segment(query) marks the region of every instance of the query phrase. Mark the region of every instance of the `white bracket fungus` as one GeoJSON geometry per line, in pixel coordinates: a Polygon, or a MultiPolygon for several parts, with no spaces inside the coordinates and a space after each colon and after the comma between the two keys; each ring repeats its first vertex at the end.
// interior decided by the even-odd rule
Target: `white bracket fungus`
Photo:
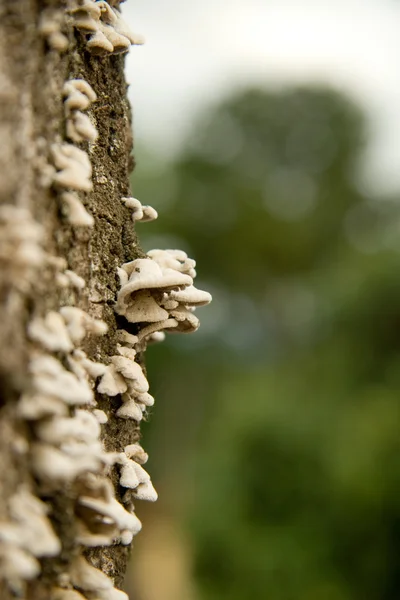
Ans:
{"type": "Polygon", "coordinates": [[[153,307],[157,302],[152,303],[150,297],[157,293],[161,294],[167,290],[180,289],[193,284],[193,281],[190,275],[181,273],[168,267],[164,269],[152,259],[137,259],[129,263],[122,265],[121,270],[125,272],[129,279],[123,281],[124,277],[121,277],[122,287],[118,294],[117,302],[114,310],[119,314],[126,317],[131,322],[152,322],[165,320],[169,315],[160,306],[158,311],[153,307]],[[149,318],[142,318],[147,306],[152,309],[149,312],[149,318]],[[139,307],[136,307],[136,299],[138,292],[142,292],[139,295],[139,307]],[[156,319],[158,313],[163,318],[156,319]],[[132,321],[131,319],[141,319],[132,321]]]}
{"type": "Polygon", "coordinates": [[[116,413],[117,417],[125,419],[131,419],[140,422],[143,418],[143,411],[139,403],[129,394],[124,393],[126,394],[122,394],[122,399],[123,403],[116,413]]]}
{"type": "Polygon", "coordinates": [[[124,453],[121,453],[118,461],[121,465],[120,479],[119,481],[121,486],[129,490],[129,497],[141,500],[156,501],[158,497],[157,493],[152,484],[150,476],[139,463],[147,462],[147,456],[141,447],[137,445],[126,446],[124,453]]]}
{"type": "Polygon", "coordinates": [[[163,268],[170,268],[189,275],[193,278],[197,277],[195,269],[196,263],[193,259],[188,258],[187,254],[181,250],[174,250],[170,249],[166,250],[155,249],[148,252],[147,255],[163,268]]]}
{"type": "Polygon", "coordinates": [[[36,420],[52,416],[66,416],[68,413],[68,408],[64,401],[58,398],[41,394],[25,394],[20,397],[18,404],[17,412],[20,417],[29,421],[36,420]]]}
{"type": "Polygon", "coordinates": [[[46,40],[50,48],[61,53],[67,50],[69,45],[68,38],[61,32],[61,28],[64,18],[64,14],[62,11],[50,9],[45,9],[42,14],[40,19],[38,28],[40,33],[46,40]]]}
{"type": "Polygon", "coordinates": [[[43,318],[36,318],[30,321],[27,328],[28,336],[33,340],[41,344],[46,350],[53,351],[69,352],[73,350],[73,344],[68,333],[65,323],[61,315],[55,311],[51,311],[43,318]]]}
{"type": "Polygon", "coordinates": [[[95,2],[91,0],[74,0],[70,5],[70,13],[73,19],[74,26],[82,32],[88,35],[86,44],[89,50],[95,54],[119,53],[127,52],[131,45],[140,45],[144,43],[144,39],[140,36],[131,32],[128,26],[122,18],[120,13],[106,2],[102,1],[95,2]]]}
{"type": "Polygon", "coordinates": [[[71,372],[66,370],[58,360],[53,357],[46,355],[37,355],[31,361],[29,365],[29,370],[33,377],[33,386],[37,395],[43,395],[62,400],[69,405],[89,405],[94,403],[93,391],[86,380],[79,379],[71,372]]]}
{"type": "Polygon", "coordinates": [[[64,273],[68,280],[71,286],[79,290],[83,290],[86,286],[86,283],[84,279],[76,273],[74,271],[67,269],[64,273]]]}
{"type": "MultiPolygon", "coordinates": [[[[134,512],[127,511],[115,498],[113,485],[110,480],[93,476],[86,479],[86,491],[80,495],[78,501],[77,512],[85,527],[87,540],[89,532],[109,537],[110,542],[119,538],[123,532],[129,532],[133,536],[137,534],[141,529],[141,523],[134,512]]],[[[115,458],[119,463],[121,460],[121,455],[117,455],[115,458]]],[[[90,541],[94,542],[94,538],[90,541]]]]}
{"type": "Polygon", "coordinates": [[[94,91],[86,81],[77,79],[66,81],[63,88],[63,94],[65,97],[64,105],[66,118],[66,133],[68,138],[77,143],[85,141],[93,142],[98,138],[98,133],[96,128],[91,121],[88,115],[83,114],[81,111],[87,109],[91,103],[95,101],[97,97],[94,91]]]}
{"type": "Polygon", "coordinates": [[[28,210],[11,205],[3,204],[0,208],[0,264],[2,276],[2,283],[11,283],[18,289],[25,291],[30,285],[38,269],[44,265],[46,259],[46,255],[42,247],[44,232],[42,226],[35,221],[28,210]]]}
{"type": "Polygon", "coordinates": [[[134,222],[138,221],[145,222],[149,222],[157,219],[158,215],[157,211],[152,207],[148,205],[142,205],[140,201],[135,198],[130,197],[128,198],[123,198],[121,199],[124,204],[128,208],[132,210],[132,219],[134,222]]]}
{"type": "Polygon", "coordinates": [[[67,117],[75,111],[81,110],[86,110],[91,104],[97,100],[97,95],[89,84],[84,79],[72,79],[65,82],[63,89],[63,96],[65,97],[64,106],[67,117]]]}
{"type": "Polygon", "coordinates": [[[61,196],[63,204],[63,211],[66,212],[67,217],[70,224],[74,226],[93,227],[94,223],[94,219],[92,215],[89,214],[84,206],[78,197],[74,193],[68,192],[64,192],[61,196]]]}
{"type": "Polygon", "coordinates": [[[75,590],[60,588],[53,588],[50,600],[85,600],[87,599],[75,590]]]}
{"type": "Polygon", "coordinates": [[[107,324],[103,321],[92,317],[83,310],[73,306],[63,306],[59,311],[64,320],[71,338],[74,343],[79,343],[83,340],[87,333],[91,333],[94,335],[105,335],[108,330],[107,324]]]}
{"type": "Polygon", "coordinates": [[[98,133],[97,129],[88,116],[79,111],[75,111],[71,116],[67,118],[66,127],[66,137],[77,143],[86,141],[92,143],[96,141],[98,137],[98,133]]]}
{"type": "Polygon", "coordinates": [[[58,186],[71,189],[85,191],[91,191],[93,186],[91,181],[92,169],[90,161],[86,152],[70,144],[62,143],[64,144],[53,144],[51,148],[55,166],[58,170],[53,176],[53,182],[58,186]]]}
{"type": "Polygon", "coordinates": [[[9,511],[11,520],[4,522],[0,522],[0,574],[19,595],[22,590],[22,582],[36,577],[40,572],[40,565],[36,558],[55,556],[61,551],[61,544],[54,532],[47,516],[48,511],[46,505],[30,493],[27,489],[21,488],[9,501],[9,511]]]}

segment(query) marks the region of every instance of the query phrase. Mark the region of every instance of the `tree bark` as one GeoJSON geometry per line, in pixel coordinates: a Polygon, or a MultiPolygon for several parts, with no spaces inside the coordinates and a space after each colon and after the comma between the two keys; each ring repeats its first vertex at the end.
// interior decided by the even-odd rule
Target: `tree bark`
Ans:
{"type": "MultiPolygon", "coordinates": [[[[29,285],[21,285],[16,274],[9,278],[7,256],[0,264],[0,379],[1,407],[0,430],[0,519],[3,524],[10,521],[10,501],[23,487],[47,504],[51,524],[61,542],[61,550],[57,555],[40,559],[41,574],[22,585],[7,582],[6,567],[0,568],[2,578],[0,597],[4,600],[20,595],[28,600],[48,599],[52,588],[60,583],[74,556],[81,552],[97,567],[113,579],[117,588],[122,584],[129,551],[129,546],[115,545],[86,549],[76,544],[75,531],[77,491],[69,484],[55,492],[47,488],[33,472],[30,459],[32,445],[37,441],[36,424],[19,416],[17,409],[19,399],[31,385],[30,359],[38,347],[26,333],[29,322],[65,305],[79,307],[90,315],[107,323],[109,332],[103,337],[87,335],[81,346],[90,359],[106,364],[116,351],[116,320],[113,305],[118,289],[117,268],[123,263],[143,255],[138,245],[129,210],[121,203],[121,197],[129,196],[129,177],[133,164],[130,108],[127,98],[123,54],[93,55],[87,50],[85,36],[68,22],[67,5],[63,0],[0,0],[0,205],[27,209],[43,231],[41,243],[48,259],[36,272],[29,285]],[[85,79],[96,93],[98,99],[87,112],[98,131],[98,140],[91,144],[84,142],[74,145],[88,153],[92,167],[93,191],[79,193],[80,199],[94,219],[93,228],[73,226],[65,216],[60,191],[51,183],[52,145],[67,142],[63,90],[64,82],[73,79],[85,79]],[[68,39],[68,47],[64,51],[54,48],[39,27],[43,13],[57,11],[62,34],[68,39]],[[58,286],[61,262],[50,257],[65,259],[67,267],[85,280],[85,289],[58,286]]],[[[97,408],[104,410],[110,419],[102,428],[102,438],[107,451],[120,451],[139,439],[138,425],[133,421],[112,418],[113,398],[97,394],[97,408]]],[[[113,469],[111,475],[118,498],[117,474],[113,469]]],[[[0,530],[0,544],[5,542],[0,530]]],[[[112,5],[118,10],[119,1],[112,5]]]]}

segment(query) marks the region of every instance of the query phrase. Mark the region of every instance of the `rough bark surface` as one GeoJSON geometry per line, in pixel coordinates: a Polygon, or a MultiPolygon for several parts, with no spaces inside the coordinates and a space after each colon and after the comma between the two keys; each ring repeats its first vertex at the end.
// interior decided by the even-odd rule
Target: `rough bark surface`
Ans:
{"type": "MultiPolygon", "coordinates": [[[[69,49],[62,53],[51,49],[38,31],[39,18],[46,8],[66,9],[63,0],[0,0],[0,203],[28,208],[45,230],[45,250],[54,256],[65,257],[69,267],[86,280],[86,288],[81,291],[60,289],[55,283],[55,269],[50,266],[43,269],[29,291],[23,293],[6,285],[0,284],[0,384],[1,404],[0,427],[0,519],[6,519],[8,500],[23,481],[49,506],[52,521],[62,542],[63,550],[60,556],[42,561],[42,576],[28,586],[26,600],[43,600],[49,597],[49,589],[75,552],[73,522],[75,496],[73,490],[65,489],[65,494],[48,495],[30,475],[28,445],[33,435],[29,425],[15,417],[15,401],[25,388],[30,343],[26,335],[26,325],[31,318],[66,304],[72,304],[107,322],[110,332],[102,338],[88,338],[83,347],[89,358],[106,363],[115,350],[116,319],[112,308],[117,290],[116,267],[143,254],[138,246],[129,212],[121,202],[121,196],[129,196],[129,174],[132,168],[131,150],[132,146],[131,121],[123,69],[124,55],[92,56],[86,51],[82,33],[63,25],[63,31],[69,39],[69,49]],[[62,88],[65,81],[72,78],[86,79],[99,98],[89,111],[100,133],[96,143],[80,145],[89,155],[93,169],[93,192],[78,194],[96,221],[92,229],[71,227],[63,216],[58,192],[44,181],[43,174],[50,160],[50,144],[65,139],[62,88]]],[[[114,578],[117,587],[121,587],[129,550],[121,545],[88,551],[92,563],[114,578]]],[[[137,440],[139,433],[133,421],[110,419],[103,429],[106,449],[122,451],[124,446],[137,440]]],[[[98,407],[109,414],[114,400],[101,396],[98,407]]],[[[0,597],[4,600],[14,597],[2,583],[0,597]]]]}

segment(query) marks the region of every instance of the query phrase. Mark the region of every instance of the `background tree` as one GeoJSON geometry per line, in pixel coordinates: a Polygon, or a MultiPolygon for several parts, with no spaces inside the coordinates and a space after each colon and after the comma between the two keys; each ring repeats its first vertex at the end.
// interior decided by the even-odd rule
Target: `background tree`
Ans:
{"type": "Polygon", "coordinates": [[[399,244],[397,198],[367,198],[357,189],[356,172],[366,140],[363,116],[356,105],[332,89],[305,87],[273,91],[254,89],[240,91],[200,117],[177,161],[154,176],[154,167],[137,172],[132,181],[135,193],[158,198],[165,218],[153,227],[145,243],[151,246],[185,240],[188,251],[200,260],[200,277],[206,277],[215,299],[194,345],[183,338],[149,352],[149,369],[165,400],[154,417],[146,435],[156,456],[160,489],[168,490],[170,512],[178,523],[185,513],[194,550],[194,573],[201,599],[269,598],[278,600],[326,598],[330,600],[393,599],[399,595],[398,530],[399,513],[397,492],[399,474],[398,401],[399,244]]]}

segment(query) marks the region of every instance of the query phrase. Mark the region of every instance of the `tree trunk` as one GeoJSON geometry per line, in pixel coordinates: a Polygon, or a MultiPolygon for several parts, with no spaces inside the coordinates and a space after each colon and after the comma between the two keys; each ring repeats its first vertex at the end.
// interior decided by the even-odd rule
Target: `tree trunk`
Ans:
{"type": "MultiPolygon", "coordinates": [[[[0,426],[0,597],[4,600],[18,596],[28,599],[69,598],[124,598],[105,581],[90,585],[86,575],[80,583],[76,557],[82,556],[112,579],[117,589],[122,585],[130,546],[119,543],[103,546],[82,542],[78,530],[83,521],[91,534],[96,535],[92,511],[89,516],[80,503],[91,484],[85,479],[87,471],[100,482],[108,476],[113,481],[116,499],[122,500],[118,485],[118,468],[99,459],[99,468],[77,469],[73,477],[62,474],[63,467],[52,454],[40,459],[41,446],[60,449],[62,442],[51,441],[45,427],[58,418],[73,419],[81,408],[103,422],[99,408],[107,414],[108,422],[101,427],[101,438],[107,452],[121,452],[139,439],[138,422],[113,417],[115,398],[96,393],[96,411],[90,401],[82,406],[70,398],[66,414],[56,393],[46,395],[41,386],[50,376],[34,362],[38,357],[50,356],[79,381],[81,367],[70,361],[74,351],[62,347],[60,326],[43,321],[64,306],[78,307],[91,317],[85,337],[75,334],[74,349],[83,349],[89,359],[107,365],[117,349],[114,303],[119,287],[116,267],[143,255],[138,247],[130,212],[120,199],[129,195],[129,175],[133,165],[130,108],[127,100],[123,52],[88,49],[89,31],[76,26],[77,18],[72,13],[85,1],[41,0],[0,0],[0,340],[1,415],[0,426]],[[97,140],[77,134],[68,135],[67,126],[78,112],[74,105],[69,114],[62,97],[69,97],[64,87],[65,82],[77,79],[87,81],[98,99],[81,113],[89,116],[98,133],[97,140]],[[59,151],[64,143],[88,153],[92,170],[92,190],[85,191],[62,181],[66,172],[59,151]],[[45,530],[52,539],[44,549],[35,548],[35,535],[41,537],[45,530]],[[30,515],[48,510],[34,526],[30,515]],[[60,471],[60,478],[52,479],[46,467],[60,471]],[[40,407],[39,396],[46,401],[51,397],[51,407],[40,407]],[[44,505],[35,506],[33,499],[40,498],[44,505]],[[101,321],[108,325],[108,334],[102,330],[101,321]],[[65,193],[74,195],[72,206],[65,193]],[[73,217],[77,205],[80,217],[73,217]],[[46,463],[43,474],[40,460],[46,463]]],[[[87,375],[85,386],[94,390],[96,380],[87,375]]],[[[97,22],[104,18],[104,11],[100,16],[85,14],[97,22]]],[[[105,529],[109,526],[103,512],[99,514],[105,529]]],[[[118,18],[119,0],[111,3],[118,18]]],[[[79,460],[86,460],[88,455],[85,450],[79,460]]]]}

